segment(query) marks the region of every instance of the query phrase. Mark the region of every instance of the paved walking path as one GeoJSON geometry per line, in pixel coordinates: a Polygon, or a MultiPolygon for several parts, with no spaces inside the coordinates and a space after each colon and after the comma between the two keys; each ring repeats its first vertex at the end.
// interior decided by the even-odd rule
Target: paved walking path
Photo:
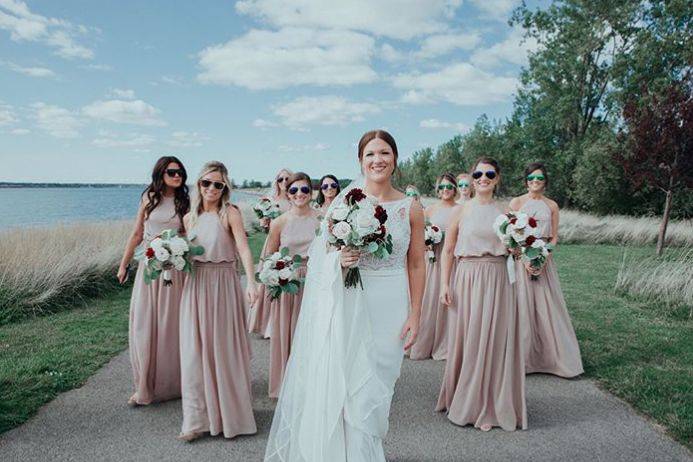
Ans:
{"type": "MultiPolygon", "coordinates": [[[[692,461],[693,457],[687,450],[664,435],[619,400],[600,390],[589,380],[564,380],[548,376],[529,376],[527,383],[527,399],[530,427],[527,431],[506,432],[495,429],[487,434],[469,427],[461,428],[453,425],[442,415],[433,411],[445,366],[442,362],[405,360],[392,407],[391,426],[385,445],[387,460],[401,462],[455,461],[629,461],[692,461]]],[[[261,461],[270,426],[274,403],[267,398],[268,341],[252,337],[254,406],[259,431],[257,435],[229,440],[207,437],[190,444],[176,441],[181,421],[180,401],[176,401],[139,408],[130,408],[125,404],[132,391],[128,352],[118,355],[81,388],[63,394],[47,405],[28,423],[0,437],[0,458],[3,462],[18,461],[213,461],[261,461]]]]}

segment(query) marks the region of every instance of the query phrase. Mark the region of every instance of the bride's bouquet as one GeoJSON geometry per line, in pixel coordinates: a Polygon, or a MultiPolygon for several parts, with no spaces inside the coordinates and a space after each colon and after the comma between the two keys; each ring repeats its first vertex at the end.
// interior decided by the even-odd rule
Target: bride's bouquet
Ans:
{"type": "Polygon", "coordinates": [[[430,263],[432,263],[436,261],[434,250],[435,246],[439,245],[443,241],[444,237],[444,232],[438,226],[434,225],[427,221],[425,231],[425,244],[428,249],[427,254],[430,263]]]}
{"type": "Polygon", "coordinates": [[[283,291],[292,294],[298,293],[300,286],[303,281],[298,276],[298,270],[302,262],[302,257],[299,255],[290,256],[288,247],[284,247],[280,251],[261,259],[261,270],[255,274],[255,281],[266,286],[272,300],[277,299],[283,291]]]}
{"type": "MultiPolygon", "coordinates": [[[[281,215],[280,204],[270,198],[266,197],[262,197],[258,202],[254,204],[252,208],[259,220],[266,219],[273,220],[281,215]]],[[[268,229],[263,226],[263,228],[267,233],[268,229]]]]}
{"type": "MultiPolygon", "coordinates": [[[[360,188],[354,188],[345,195],[343,201],[335,206],[327,215],[329,233],[327,237],[329,244],[339,249],[347,247],[372,255],[378,258],[387,258],[392,252],[393,247],[392,236],[387,231],[386,223],[388,218],[386,210],[373,198],[367,196],[360,188]]],[[[348,269],[345,278],[345,287],[352,288],[358,285],[363,289],[362,280],[358,266],[348,269]]]]}
{"type": "MultiPolygon", "coordinates": [[[[494,223],[494,230],[504,245],[515,260],[521,260],[530,264],[534,268],[539,269],[543,267],[550,253],[553,249],[553,246],[541,239],[540,232],[536,219],[523,212],[509,212],[497,217],[494,223]]],[[[531,280],[537,280],[538,276],[532,275],[531,280]]]]}
{"type": "Polygon", "coordinates": [[[166,229],[153,239],[148,245],[138,247],[135,256],[137,260],[145,262],[144,278],[146,285],[162,276],[165,286],[172,285],[171,271],[175,270],[192,273],[193,269],[192,260],[192,256],[202,255],[204,252],[204,247],[192,245],[189,240],[178,235],[177,231],[172,229],[166,229]]]}

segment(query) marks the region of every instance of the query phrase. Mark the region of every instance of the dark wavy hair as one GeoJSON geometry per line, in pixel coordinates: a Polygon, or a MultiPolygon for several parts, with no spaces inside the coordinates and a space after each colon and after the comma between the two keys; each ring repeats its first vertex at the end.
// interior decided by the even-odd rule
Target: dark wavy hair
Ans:
{"type": "Polygon", "coordinates": [[[183,217],[190,211],[190,201],[189,192],[187,184],[187,173],[183,164],[176,156],[162,156],[157,161],[153,169],[151,182],[141,196],[147,196],[148,202],[145,208],[145,218],[148,218],[153,211],[161,202],[166,186],[164,180],[165,171],[170,163],[177,163],[182,171],[182,185],[175,190],[174,197],[175,211],[180,220],[180,231],[183,227],[183,217]]]}
{"type": "Polygon", "coordinates": [[[545,180],[544,184],[544,188],[547,189],[549,185],[549,179],[545,165],[541,162],[534,162],[527,165],[525,169],[524,176],[524,182],[527,187],[528,182],[527,178],[532,172],[536,170],[540,170],[544,176],[545,180]]]}
{"type": "Polygon", "coordinates": [[[341,191],[341,187],[338,179],[334,175],[330,174],[325,174],[320,180],[318,186],[318,194],[316,200],[317,204],[321,206],[325,203],[325,197],[322,189],[322,185],[325,179],[332,179],[337,185],[337,189],[336,193],[339,194],[341,191]]]}

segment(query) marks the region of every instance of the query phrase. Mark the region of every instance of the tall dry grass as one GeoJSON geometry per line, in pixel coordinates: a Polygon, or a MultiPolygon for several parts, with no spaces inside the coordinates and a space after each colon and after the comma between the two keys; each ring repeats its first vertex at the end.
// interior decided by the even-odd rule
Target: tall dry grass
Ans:
{"type": "Polygon", "coordinates": [[[689,319],[693,313],[693,249],[689,248],[670,253],[663,258],[654,257],[638,258],[624,254],[623,262],[616,279],[615,288],[620,291],[639,297],[677,307],[687,307],[689,319]]]}
{"type": "Polygon", "coordinates": [[[125,221],[98,224],[84,223],[46,228],[18,229],[0,232],[0,323],[6,322],[26,316],[55,310],[82,297],[95,295],[107,288],[116,286],[115,272],[131,229],[131,223],[125,221]]]}
{"type": "MultiPolygon", "coordinates": [[[[118,285],[115,276],[133,222],[125,220],[101,223],[82,223],[41,228],[13,229],[0,232],[0,324],[5,323],[28,316],[59,310],[89,296],[95,296],[118,285]]],[[[258,221],[248,203],[239,203],[239,207],[242,212],[247,231],[251,231],[258,221]]]]}

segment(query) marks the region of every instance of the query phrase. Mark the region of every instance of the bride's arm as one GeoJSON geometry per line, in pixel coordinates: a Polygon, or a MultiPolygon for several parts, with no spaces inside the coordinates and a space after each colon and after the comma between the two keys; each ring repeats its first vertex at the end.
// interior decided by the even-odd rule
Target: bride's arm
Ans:
{"type": "Polygon", "coordinates": [[[405,345],[405,350],[408,349],[415,343],[418,333],[422,301],[424,292],[426,268],[425,265],[425,240],[424,233],[425,223],[423,209],[419,202],[413,200],[410,210],[411,237],[407,257],[408,275],[411,300],[411,311],[408,319],[403,329],[401,337],[404,339],[409,332],[409,338],[405,345]]]}

